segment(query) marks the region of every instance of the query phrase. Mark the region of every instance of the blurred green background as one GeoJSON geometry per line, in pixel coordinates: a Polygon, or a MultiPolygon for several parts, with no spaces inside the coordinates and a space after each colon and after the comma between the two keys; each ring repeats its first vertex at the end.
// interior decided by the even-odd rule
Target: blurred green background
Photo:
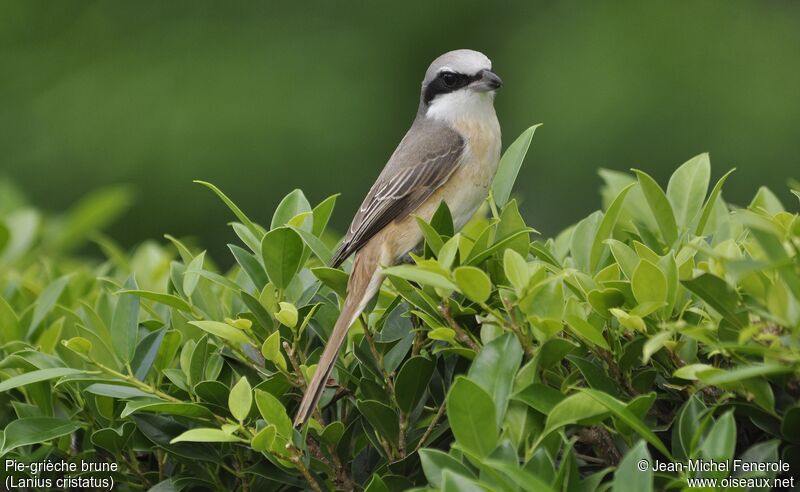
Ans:
{"type": "Polygon", "coordinates": [[[506,84],[495,101],[507,145],[527,126],[542,121],[515,189],[529,223],[550,235],[600,206],[598,168],[644,168],[663,183],[675,167],[696,153],[711,151],[714,179],[733,166],[739,169],[725,186],[728,200],[745,203],[761,183],[770,186],[788,203],[787,179],[800,175],[800,3],[788,1],[651,2],[631,1],[599,2],[550,1],[498,2],[208,2],[4,1],[0,7],[0,174],[19,185],[32,203],[57,212],[94,188],[113,183],[131,183],[136,193],[135,205],[110,233],[127,246],[166,233],[193,236],[219,256],[234,235],[225,224],[232,216],[213,195],[190,180],[202,179],[217,183],[255,219],[266,224],[276,203],[291,189],[301,187],[313,203],[341,191],[333,225],[342,230],[414,116],[422,74],[432,58],[450,49],[468,47],[486,52],[506,84]]]}

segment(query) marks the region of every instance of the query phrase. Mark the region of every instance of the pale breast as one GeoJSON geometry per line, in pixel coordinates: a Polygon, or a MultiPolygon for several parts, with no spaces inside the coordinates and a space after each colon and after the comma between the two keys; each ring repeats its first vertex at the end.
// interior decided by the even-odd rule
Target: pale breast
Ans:
{"type": "Polygon", "coordinates": [[[393,223],[384,229],[376,240],[382,243],[391,251],[390,256],[399,257],[416,247],[422,240],[422,234],[417,225],[415,215],[429,222],[442,201],[446,202],[451,212],[456,230],[460,229],[472,216],[487,196],[499,162],[501,141],[499,124],[495,116],[482,123],[471,120],[461,120],[454,123],[453,127],[466,141],[466,147],[457,168],[445,184],[438,189],[410,215],[393,223]]]}

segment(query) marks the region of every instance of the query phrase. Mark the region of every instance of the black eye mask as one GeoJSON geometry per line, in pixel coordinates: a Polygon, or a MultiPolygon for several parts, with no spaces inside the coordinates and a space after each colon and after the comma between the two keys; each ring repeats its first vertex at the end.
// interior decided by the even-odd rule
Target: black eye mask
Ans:
{"type": "Polygon", "coordinates": [[[455,72],[443,71],[438,74],[437,77],[428,84],[425,89],[423,99],[426,106],[438,95],[449,93],[467,86],[471,83],[481,78],[481,74],[467,75],[455,72]]]}

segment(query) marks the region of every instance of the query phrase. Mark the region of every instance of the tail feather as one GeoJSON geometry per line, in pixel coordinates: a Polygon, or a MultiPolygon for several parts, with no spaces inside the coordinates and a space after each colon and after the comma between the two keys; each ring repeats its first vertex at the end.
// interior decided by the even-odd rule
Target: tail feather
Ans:
{"type": "Polygon", "coordinates": [[[358,255],[354,263],[353,272],[348,283],[348,293],[338,319],[318,363],[317,368],[306,390],[294,419],[294,427],[300,427],[307,422],[320,400],[350,326],[355,322],[379,287],[382,277],[378,271],[376,259],[358,255]]]}

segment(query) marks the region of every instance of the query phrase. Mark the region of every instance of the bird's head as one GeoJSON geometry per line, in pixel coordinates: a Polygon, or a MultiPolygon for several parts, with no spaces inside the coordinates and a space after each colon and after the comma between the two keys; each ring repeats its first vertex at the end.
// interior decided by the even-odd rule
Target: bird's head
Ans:
{"type": "Polygon", "coordinates": [[[466,118],[480,118],[485,111],[493,111],[493,99],[495,92],[503,83],[499,76],[493,72],[491,60],[482,53],[466,49],[460,49],[443,54],[434,60],[426,72],[422,85],[420,105],[420,114],[430,118],[451,121],[466,118]]]}

